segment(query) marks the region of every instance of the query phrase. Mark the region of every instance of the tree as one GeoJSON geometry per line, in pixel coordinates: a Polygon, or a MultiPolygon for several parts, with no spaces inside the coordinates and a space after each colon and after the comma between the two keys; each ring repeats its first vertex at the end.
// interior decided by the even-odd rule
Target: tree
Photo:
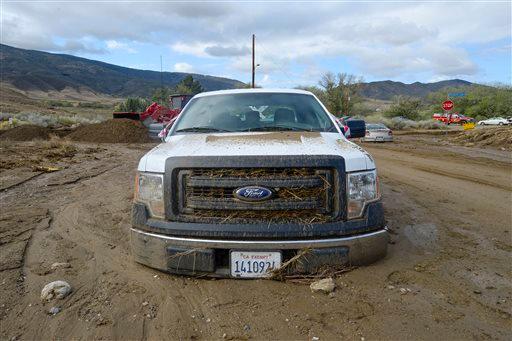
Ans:
{"type": "Polygon", "coordinates": [[[416,120],[420,118],[420,110],[422,106],[421,100],[415,98],[404,96],[395,96],[393,105],[383,114],[386,116],[391,118],[396,117],[403,117],[412,120],[416,120]]]}
{"type": "Polygon", "coordinates": [[[459,92],[466,94],[462,97],[449,98],[454,102],[454,112],[458,112],[474,118],[478,120],[498,116],[508,117],[512,111],[512,87],[506,85],[496,84],[492,86],[482,85],[474,85],[465,87],[453,88],[446,88],[430,94],[427,98],[428,106],[428,110],[430,114],[442,111],[441,107],[441,103],[448,98],[449,93],[459,92]]]}
{"type": "Polygon", "coordinates": [[[176,93],[185,94],[196,94],[204,91],[204,90],[199,82],[194,80],[192,76],[193,75],[187,75],[186,77],[179,82],[175,88],[176,93]]]}
{"type": "Polygon", "coordinates": [[[159,88],[155,89],[152,95],[151,99],[152,101],[164,106],[168,106],[169,104],[169,96],[176,92],[173,89],[166,87],[163,88],[159,88]]]}
{"type": "Polygon", "coordinates": [[[324,103],[332,114],[337,115],[349,115],[354,104],[359,100],[358,96],[358,92],[363,82],[362,78],[351,74],[343,73],[333,74],[335,73],[327,72],[320,78],[319,85],[324,92],[323,97],[324,103]]]}

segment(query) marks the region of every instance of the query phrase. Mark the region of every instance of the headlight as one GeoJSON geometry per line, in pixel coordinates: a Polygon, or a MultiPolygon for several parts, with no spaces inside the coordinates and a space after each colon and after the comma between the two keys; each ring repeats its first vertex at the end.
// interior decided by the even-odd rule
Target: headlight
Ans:
{"type": "Polygon", "coordinates": [[[353,173],[349,173],[347,176],[347,219],[359,218],[363,213],[366,203],[379,199],[380,195],[379,190],[377,173],[374,169],[373,171],[369,171],[353,173]]]}
{"type": "Polygon", "coordinates": [[[165,213],[163,195],[163,174],[147,173],[141,173],[143,172],[137,174],[135,186],[135,201],[142,202],[148,206],[151,216],[156,217],[163,218],[165,213]]]}

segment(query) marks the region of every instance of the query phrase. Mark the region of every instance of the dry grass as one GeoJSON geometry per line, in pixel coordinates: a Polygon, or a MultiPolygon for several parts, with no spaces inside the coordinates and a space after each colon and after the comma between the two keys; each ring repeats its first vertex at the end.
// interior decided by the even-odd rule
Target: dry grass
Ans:
{"type": "Polygon", "coordinates": [[[211,168],[213,169],[199,169],[194,171],[194,176],[203,176],[213,178],[247,178],[276,177],[294,177],[315,176],[315,170],[310,168],[244,168],[240,169],[232,168],[221,168],[217,169],[211,168]]]}
{"type": "Polygon", "coordinates": [[[461,132],[451,138],[451,142],[464,145],[471,146],[475,145],[480,146],[490,146],[499,147],[507,149],[512,149],[512,127],[504,127],[502,128],[494,128],[476,129],[468,131],[461,132]]]}
{"type": "Polygon", "coordinates": [[[72,144],[69,140],[61,138],[55,135],[50,135],[50,140],[42,142],[41,146],[44,151],[44,156],[52,160],[56,160],[64,158],[71,158],[76,154],[78,150],[76,146],[72,144]]]}
{"type": "Polygon", "coordinates": [[[77,147],[67,140],[55,136],[45,141],[20,142],[4,141],[0,141],[0,169],[11,169],[28,167],[37,170],[37,166],[48,167],[55,167],[60,161],[73,158],[79,151],[77,147]]]}
{"type": "Polygon", "coordinates": [[[262,221],[268,222],[269,225],[273,223],[282,223],[291,222],[306,225],[317,223],[325,222],[330,220],[331,216],[312,210],[291,210],[277,211],[265,210],[261,211],[251,210],[197,210],[193,213],[194,218],[198,217],[206,220],[214,218],[215,219],[221,219],[219,223],[241,223],[245,222],[250,223],[258,223],[262,221]]]}
{"type": "Polygon", "coordinates": [[[314,274],[305,274],[285,275],[282,280],[294,283],[304,284],[308,284],[308,285],[317,280],[330,277],[334,278],[338,277],[344,273],[349,272],[355,269],[357,267],[349,266],[325,266],[324,268],[318,271],[314,274]]]}
{"type": "Polygon", "coordinates": [[[311,249],[304,249],[299,251],[296,255],[285,262],[278,268],[274,269],[270,272],[270,279],[277,280],[284,280],[286,276],[293,272],[297,265],[302,263],[307,257],[311,253],[311,249]]]}
{"type": "MultiPolygon", "coordinates": [[[[301,187],[280,188],[276,192],[276,197],[283,199],[295,199],[300,201],[304,200],[308,198],[321,198],[325,196],[325,190],[328,188],[317,187],[309,188],[301,187]]],[[[186,190],[190,195],[194,197],[207,198],[232,198],[234,192],[236,188],[221,188],[211,187],[205,188],[187,187],[186,190]]]]}
{"type": "Polygon", "coordinates": [[[307,198],[320,198],[325,195],[326,188],[318,187],[311,188],[282,188],[277,191],[277,197],[284,199],[292,199],[303,200],[307,198]]]}
{"type": "Polygon", "coordinates": [[[278,268],[270,271],[270,279],[281,281],[287,281],[304,284],[308,284],[319,279],[330,277],[336,277],[344,273],[355,269],[355,267],[347,266],[325,266],[318,269],[315,273],[305,274],[298,273],[311,254],[311,249],[307,248],[299,251],[296,255],[285,262],[278,268]]]}

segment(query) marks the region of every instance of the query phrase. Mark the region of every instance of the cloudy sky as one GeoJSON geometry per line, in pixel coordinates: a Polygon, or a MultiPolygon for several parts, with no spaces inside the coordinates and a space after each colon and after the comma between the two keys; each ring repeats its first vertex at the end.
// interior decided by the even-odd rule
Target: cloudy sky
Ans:
{"type": "Polygon", "coordinates": [[[265,87],[285,87],[316,84],[321,74],[327,71],[352,73],[363,77],[367,81],[390,79],[409,83],[416,81],[427,82],[455,78],[487,83],[496,82],[511,84],[512,45],[511,1],[332,1],[306,1],[298,2],[276,1],[67,1],[1,0],[1,43],[23,48],[70,54],[133,68],[159,70],[161,54],[165,71],[193,72],[235,78],[246,82],[250,80],[250,54],[251,34],[256,34],[257,72],[257,83],[265,87]]]}

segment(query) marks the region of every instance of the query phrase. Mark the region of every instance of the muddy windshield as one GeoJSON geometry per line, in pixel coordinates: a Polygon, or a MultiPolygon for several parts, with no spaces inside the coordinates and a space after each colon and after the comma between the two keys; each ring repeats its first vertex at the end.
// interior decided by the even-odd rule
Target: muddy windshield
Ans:
{"type": "Polygon", "coordinates": [[[175,126],[174,133],[192,133],[270,131],[309,131],[332,132],[337,131],[328,115],[319,103],[313,96],[305,94],[277,93],[243,93],[239,94],[229,94],[200,97],[192,100],[175,126]]]}

